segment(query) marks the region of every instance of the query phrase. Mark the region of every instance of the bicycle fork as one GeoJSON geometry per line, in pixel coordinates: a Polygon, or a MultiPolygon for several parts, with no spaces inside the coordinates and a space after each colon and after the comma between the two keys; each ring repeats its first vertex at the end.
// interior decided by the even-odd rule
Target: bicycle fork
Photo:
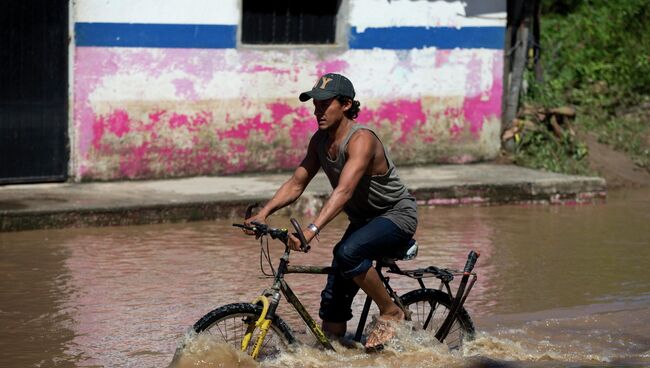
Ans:
{"type": "Polygon", "coordinates": [[[260,328],[260,333],[256,340],[250,355],[255,359],[257,358],[260,349],[271,324],[271,319],[266,318],[269,310],[270,302],[266,296],[263,295],[256,298],[253,302],[253,304],[262,303],[262,311],[257,321],[253,322],[252,321],[248,324],[246,332],[241,343],[241,351],[246,352],[252,339],[255,329],[260,328]]]}

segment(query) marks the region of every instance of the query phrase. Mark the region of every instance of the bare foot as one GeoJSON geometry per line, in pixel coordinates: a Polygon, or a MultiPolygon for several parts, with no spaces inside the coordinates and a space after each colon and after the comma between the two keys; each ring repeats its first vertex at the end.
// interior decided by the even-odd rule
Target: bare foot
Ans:
{"type": "Polygon", "coordinates": [[[396,336],[395,324],[403,320],[404,320],[404,314],[401,309],[397,308],[396,311],[392,311],[384,314],[376,318],[374,327],[368,336],[365,345],[366,350],[369,352],[378,351],[382,349],[384,344],[396,336]]]}

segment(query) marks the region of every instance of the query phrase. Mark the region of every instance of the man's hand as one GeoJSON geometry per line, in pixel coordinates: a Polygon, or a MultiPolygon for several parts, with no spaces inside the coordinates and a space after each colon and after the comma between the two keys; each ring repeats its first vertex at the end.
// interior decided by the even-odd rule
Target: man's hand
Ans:
{"type": "MultiPolygon", "coordinates": [[[[297,236],[296,236],[292,233],[289,234],[288,244],[287,244],[289,248],[295,251],[304,251],[301,247],[301,243],[297,236]]],[[[308,229],[309,228],[304,228],[303,233],[307,242],[308,245],[315,236],[315,233],[308,229]]]]}
{"type": "MultiPolygon", "coordinates": [[[[258,213],[244,220],[244,224],[251,227],[256,226],[252,224],[252,222],[263,223],[261,224],[266,224],[266,217],[258,213]]],[[[248,235],[255,235],[255,232],[250,230],[243,229],[244,233],[248,235]]]]}

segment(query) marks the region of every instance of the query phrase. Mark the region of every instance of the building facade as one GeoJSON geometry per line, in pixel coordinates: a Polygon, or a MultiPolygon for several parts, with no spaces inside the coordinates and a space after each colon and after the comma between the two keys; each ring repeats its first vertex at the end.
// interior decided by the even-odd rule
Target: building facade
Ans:
{"type": "Polygon", "coordinates": [[[312,87],[319,75],[329,72],[343,73],[353,81],[362,109],[357,121],[375,129],[398,164],[463,163],[493,158],[498,154],[500,125],[506,5],[505,1],[343,0],[312,2],[225,0],[79,0],[70,2],[70,33],[69,177],[79,181],[160,178],[293,169],[302,159],[309,138],[316,129],[312,103],[299,103],[297,94],[312,87]]]}

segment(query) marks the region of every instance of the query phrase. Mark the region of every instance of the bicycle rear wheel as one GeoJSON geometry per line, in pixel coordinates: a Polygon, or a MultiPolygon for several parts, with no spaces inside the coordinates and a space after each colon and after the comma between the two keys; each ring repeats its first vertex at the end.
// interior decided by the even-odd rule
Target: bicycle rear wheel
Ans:
{"type": "MultiPolygon", "coordinates": [[[[417,328],[430,332],[433,337],[448,315],[452,302],[448,294],[438,290],[432,289],[418,289],[409,292],[400,297],[403,304],[411,313],[411,319],[417,328]]],[[[457,313],[449,333],[444,342],[452,350],[457,349],[461,347],[464,339],[471,339],[475,331],[473,323],[469,315],[465,309],[461,308],[457,313]]]]}
{"type": "MultiPolygon", "coordinates": [[[[194,324],[193,328],[196,333],[210,334],[239,350],[241,347],[241,342],[246,332],[248,325],[257,321],[262,311],[262,307],[258,305],[247,303],[235,303],[220,307],[212,311],[207,314],[194,324]]],[[[263,360],[275,357],[280,354],[291,344],[296,341],[290,329],[282,319],[277,316],[273,319],[260,351],[257,360],[263,360]]],[[[257,339],[260,330],[256,329],[246,353],[250,354],[257,339]]]]}

